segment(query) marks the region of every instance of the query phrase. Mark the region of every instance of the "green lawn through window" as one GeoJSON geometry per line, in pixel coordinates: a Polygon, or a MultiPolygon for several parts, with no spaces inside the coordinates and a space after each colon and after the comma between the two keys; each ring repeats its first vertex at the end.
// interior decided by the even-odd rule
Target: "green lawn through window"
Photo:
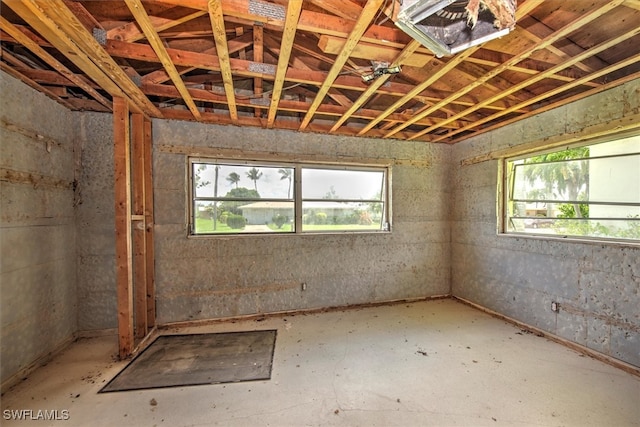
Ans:
{"type": "MultiPolygon", "coordinates": [[[[265,229],[259,230],[251,230],[252,226],[248,225],[245,229],[233,229],[218,220],[215,231],[213,221],[214,220],[205,218],[196,218],[196,231],[198,234],[215,233],[225,234],[226,233],[236,233],[269,232],[265,229]]],[[[349,224],[307,224],[303,225],[303,231],[324,231],[328,232],[335,231],[350,231],[373,230],[379,230],[380,226],[377,222],[369,225],[349,224]]],[[[285,224],[279,229],[272,223],[267,225],[271,232],[291,232],[292,228],[292,224],[285,224]]]]}

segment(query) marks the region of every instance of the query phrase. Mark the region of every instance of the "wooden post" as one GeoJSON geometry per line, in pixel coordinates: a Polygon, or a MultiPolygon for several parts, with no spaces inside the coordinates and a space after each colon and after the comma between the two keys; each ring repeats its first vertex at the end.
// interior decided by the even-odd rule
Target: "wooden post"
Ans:
{"type": "Polygon", "coordinates": [[[113,97],[114,145],[115,211],[116,278],[118,315],[119,358],[126,358],[132,353],[134,344],[133,313],[133,277],[131,221],[131,183],[130,160],[130,134],[129,107],[127,101],[120,97],[113,97]]]}
{"type": "Polygon", "coordinates": [[[135,338],[140,340],[147,334],[147,289],[146,254],[145,197],[145,175],[144,118],[142,114],[133,114],[131,122],[132,141],[131,145],[132,195],[133,222],[132,226],[134,278],[133,282],[134,290],[134,306],[135,338]]]}
{"type": "Polygon", "coordinates": [[[152,121],[145,117],[144,122],[144,175],[145,197],[145,208],[144,213],[145,217],[146,239],[146,255],[145,259],[146,265],[146,292],[147,301],[146,305],[147,313],[147,328],[152,329],[155,325],[156,316],[155,297],[155,266],[154,243],[154,210],[152,161],[152,121]]]}

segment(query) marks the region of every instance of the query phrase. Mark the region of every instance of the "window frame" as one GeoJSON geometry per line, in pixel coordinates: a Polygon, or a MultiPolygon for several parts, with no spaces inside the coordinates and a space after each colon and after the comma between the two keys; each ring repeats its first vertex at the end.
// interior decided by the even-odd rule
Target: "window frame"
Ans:
{"type": "MultiPolygon", "coordinates": [[[[540,232],[535,228],[531,231],[520,231],[515,226],[511,230],[509,224],[515,219],[530,219],[534,220],[538,217],[515,216],[510,214],[509,204],[519,202],[527,202],[529,198],[524,199],[515,197],[514,192],[515,183],[514,162],[546,154],[559,152],[570,149],[593,146],[640,136],[638,133],[624,133],[617,135],[610,135],[606,138],[596,138],[584,140],[571,144],[559,145],[549,148],[541,149],[537,151],[529,150],[500,158],[499,162],[497,203],[498,223],[497,231],[499,235],[517,237],[523,237],[549,239],[574,240],[579,242],[594,241],[602,241],[635,246],[640,244],[640,238],[630,238],[589,234],[582,235],[576,234],[553,234],[540,232]]],[[[612,158],[619,158],[640,155],[640,151],[631,153],[600,155],[578,159],[561,160],[560,162],[568,162],[576,160],[594,160],[612,158]]],[[[590,206],[601,205],[626,206],[640,206],[640,203],[580,200],[575,200],[581,204],[590,206]]],[[[605,217],[588,217],[594,221],[609,221],[622,220],[623,218],[609,216],[605,217]]],[[[535,200],[540,203],[546,203],[563,204],[568,202],[562,199],[535,200]]],[[[640,221],[640,218],[628,218],[632,221],[640,221]]],[[[552,161],[548,161],[543,163],[555,163],[552,161]]],[[[580,220],[570,218],[568,220],[580,220]]]]}
{"type": "MultiPolygon", "coordinates": [[[[186,211],[187,229],[187,238],[216,237],[260,236],[287,235],[340,234],[366,234],[389,233],[391,229],[391,164],[367,164],[342,162],[338,163],[303,161],[282,161],[243,159],[219,157],[187,156],[187,207],[186,211]],[[220,233],[196,233],[195,227],[196,215],[196,203],[200,201],[214,199],[213,197],[196,197],[195,178],[194,168],[198,164],[278,168],[293,168],[292,198],[287,200],[270,198],[248,199],[240,199],[244,201],[292,201],[294,208],[293,229],[289,231],[270,231],[250,232],[244,231],[220,233]],[[354,201],[361,202],[378,202],[382,204],[380,225],[380,229],[312,230],[304,230],[303,220],[303,203],[314,199],[303,199],[302,169],[340,170],[351,171],[367,171],[382,172],[381,200],[367,199],[354,200],[341,198],[334,200],[342,203],[354,201]]],[[[221,201],[224,197],[218,195],[217,200],[221,201]]]]}

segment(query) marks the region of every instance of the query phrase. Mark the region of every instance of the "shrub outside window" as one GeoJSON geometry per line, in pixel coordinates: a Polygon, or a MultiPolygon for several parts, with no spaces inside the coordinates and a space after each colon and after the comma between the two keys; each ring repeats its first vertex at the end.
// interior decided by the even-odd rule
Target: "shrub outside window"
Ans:
{"type": "Polygon", "coordinates": [[[189,159],[191,197],[190,230],[191,235],[253,233],[348,232],[371,232],[388,230],[387,167],[363,167],[255,162],[249,162],[203,159],[189,159]]]}
{"type": "Polygon", "coordinates": [[[519,233],[579,237],[589,237],[627,240],[640,240],[640,136],[636,136],[602,143],[572,147],[525,157],[506,159],[504,184],[506,188],[504,208],[505,213],[503,229],[507,233],[519,233]]]}

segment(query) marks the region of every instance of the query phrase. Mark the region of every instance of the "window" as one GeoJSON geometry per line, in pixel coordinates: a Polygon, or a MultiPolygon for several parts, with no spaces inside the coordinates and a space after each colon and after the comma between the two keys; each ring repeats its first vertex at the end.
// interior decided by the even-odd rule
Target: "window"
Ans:
{"type": "Polygon", "coordinates": [[[573,147],[551,152],[541,153],[530,157],[506,159],[506,175],[504,183],[506,189],[504,231],[508,233],[516,233],[640,240],[640,136],[636,136],[602,143],[573,147]]]}
{"type": "Polygon", "coordinates": [[[195,235],[212,234],[261,233],[339,232],[348,231],[374,232],[388,230],[388,195],[387,187],[388,171],[386,167],[367,167],[251,162],[230,161],[207,159],[190,159],[190,190],[191,194],[190,233],[195,235]]]}

